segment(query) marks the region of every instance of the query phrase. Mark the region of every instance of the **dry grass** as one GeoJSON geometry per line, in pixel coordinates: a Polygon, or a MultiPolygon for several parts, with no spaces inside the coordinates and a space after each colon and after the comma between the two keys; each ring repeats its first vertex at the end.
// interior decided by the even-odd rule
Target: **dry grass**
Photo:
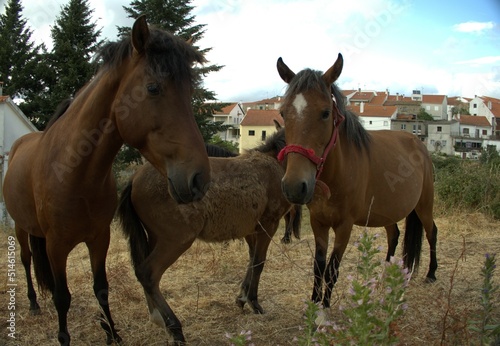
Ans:
{"type": "MultiPolygon", "coordinates": [[[[259,294],[261,304],[267,312],[263,315],[254,315],[247,306],[242,312],[234,303],[239,291],[239,285],[245,271],[248,257],[246,244],[236,240],[227,246],[197,242],[165,273],[162,283],[163,293],[183,324],[185,335],[190,345],[228,345],[227,333],[236,334],[243,330],[251,330],[254,345],[295,345],[293,339],[300,334],[304,301],[309,298],[312,287],[313,236],[306,215],[304,219],[302,239],[286,246],[279,243],[283,228],[278,233],[270,247],[267,261],[261,280],[259,294]]],[[[439,229],[437,283],[423,284],[428,262],[428,245],[424,243],[420,272],[415,275],[407,291],[408,310],[397,326],[401,345],[465,345],[478,339],[469,334],[466,325],[467,319],[475,318],[479,311],[480,271],[486,253],[500,253],[500,224],[478,213],[471,214],[459,213],[448,215],[438,215],[436,222],[439,229]]],[[[142,290],[132,271],[126,242],[116,225],[113,225],[112,242],[108,257],[108,271],[111,310],[125,345],[163,345],[171,338],[166,332],[150,322],[142,290]]],[[[25,345],[56,345],[57,314],[49,296],[39,299],[43,314],[32,317],[28,311],[24,273],[19,257],[18,248],[16,265],[18,284],[16,298],[16,342],[7,338],[7,322],[6,265],[2,264],[0,272],[0,319],[2,327],[0,344],[25,345]]],[[[68,318],[73,345],[103,345],[106,337],[97,322],[98,306],[92,292],[92,282],[86,247],[80,244],[71,254],[68,263],[69,288],[72,294],[72,302],[68,318]]],[[[359,255],[352,245],[363,229],[356,227],[341,267],[340,278],[335,290],[333,306],[328,312],[332,319],[339,318],[338,305],[344,298],[347,273],[353,271],[359,255]]],[[[7,252],[7,236],[13,234],[12,230],[4,230],[0,242],[0,259],[6,264],[7,252]]],[[[496,300],[496,317],[500,319],[500,301],[496,300]]],[[[385,235],[378,239],[385,249],[385,235]]],[[[497,285],[500,280],[498,270],[495,277],[497,285]]],[[[384,229],[376,229],[372,232],[384,233],[384,229]]]]}

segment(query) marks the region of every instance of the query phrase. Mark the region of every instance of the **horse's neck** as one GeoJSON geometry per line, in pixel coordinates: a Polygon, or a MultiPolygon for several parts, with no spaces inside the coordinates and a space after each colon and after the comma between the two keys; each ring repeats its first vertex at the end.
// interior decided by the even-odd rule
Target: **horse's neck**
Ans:
{"type": "Polygon", "coordinates": [[[71,167],[65,171],[72,174],[78,180],[78,172],[86,173],[86,179],[93,180],[98,180],[106,175],[110,171],[114,157],[123,143],[111,113],[112,106],[119,83],[110,79],[107,75],[99,75],[85,87],[81,90],[67,111],[67,115],[56,122],[51,135],[58,137],[59,145],[58,159],[61,168],[71,167]]]}

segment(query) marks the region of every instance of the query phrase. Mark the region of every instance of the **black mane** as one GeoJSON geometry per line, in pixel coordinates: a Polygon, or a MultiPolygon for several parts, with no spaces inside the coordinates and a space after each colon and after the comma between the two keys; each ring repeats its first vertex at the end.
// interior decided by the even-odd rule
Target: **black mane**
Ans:
{"type": "Polygon", "coordinates": [[[209,157],[235,157],[239,155],[225,148],[212,144],[205,144],[206,150],[209,157]]]}
{"type": "Polygon", "coordinates": [[[345,134],[347,139],[359,149],[369,149],[370,139],[370,135],[362,125],[359,120],[358,116],[350,111],[346,110],[343,96],[339,88],[334,83],[329,87],[325,84],[322,78],[323,72],[309,69],[304,69],[295,75],[295,76],[290,82],[284,97],[289,100],[294,95],[309,90],[313,89],[322,93],[329,98],[332,92],[337,102],[337,108],[344,114],[345,119],[340,128],[343,133],[345,134]]]}
{"type": "Polygon", "coordinates": [[[73,99],[69,98],[64,100],[57,106],[56,110],[53,114],[50,119],[47,123],[44,129],[44,131],[45,131],[51,127],[66,111],[69,107],[73,99]]]}
{"type": "Polygon", "coordinates": [[[285,137],[285,128],[281,128],[276,132],[269,136],[263,144],[251,150],[254,150],[263,153],[273,153],[276,157],[280,151],[286,146],[285,137]]]}
{"type": "MultiPolygon", "coordinates": [[[[166,31],[150,27],[150,34],[145,51],[145,55],[152,73],[161,78],[167,78],[172,81],[179,83],[188,81],[191,82],[193,77],[192,70],[192,64],[196,62],[201,63],[205,61],[203,55],[191,45],[182,39],[166,31]]],[[[115,69],[119,67],[124,61],[132,55],[133,49],[130,35],[117,42],[110,42],[104,45],[96,55],[96,60],[102,62],[102,67],[106,68],[115,69]]]]}

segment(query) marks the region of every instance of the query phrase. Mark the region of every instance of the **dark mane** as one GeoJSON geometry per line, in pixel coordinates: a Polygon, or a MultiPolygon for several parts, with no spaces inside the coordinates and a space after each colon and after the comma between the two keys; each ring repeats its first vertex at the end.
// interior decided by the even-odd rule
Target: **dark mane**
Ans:
{"type": "Polygon", "coordinates": [[[276,132],[269,136],[263,144],[251,150],[257,151],[263,153],[272,153],[276,157],[280,151],[286,146],[285,137],[285,128],[281,128],[276,132]]]}
{"type": "Polygon", "coordinates": [[[239,155],[225,148],[216,145],[210,144],[205,144],[206,150],[209,157],[235,157],[239,155]]]}
{"type": "MultiPolygon", "coordinates": [[[[205,61],[203,55],[191,45],[182,39],[166,31],[150,27],[150,36],[146,48],[145,55],[152,73],[160,78],[166,78],[177,83],[191,82],[193,77],[192,72],[192,64],[196,62],[201,63],[205,61]]],[[[96,55],[96,60],[101,62],[103,68],[107,68],[114,69],[119,67],[123,61],[132,55],[133,49],[130,37],[125,37],[121,41],[115,42],[110,42],[104,45],[96,55]]]]}
{"type": "Polygon", "coordinates": [[[56,111],[55,111],[50,119],[47,123],[44,129],[44,131],[45,131],[51,127],[66,111],[69,107],[73,99],[69,98],[64,100],[57,106],[56,111]]]}
{"type": "Polygon", "coordinates": [[[331,88],[333,94],[337,102],[337,106],[344,115],[345,119],[341,126],[341,128],[347,136],[347,139],[356,146],[359,150],[364,149],[368,151],[369,150],[370,142],[371,138],[369,133],[363,126],[359,120],[359,117],[354,113],[346,109],[344,101],[344,97],[339,88],[334,84],[333,84],[331,88]]]}
{"type": "Polygon", "coordinates": [[[338,87],[334,84],[332,85],[330,91],[327,85],[324,83],[322,78],[323,72],[309,69],[304,69],[295,75],[295,76],[289,84],[284,97],[287,99],[296,94],[313,89],[322,93],[328,98],[332,92],[337,102],[337,107],[345,115],[345,120],[341,126],[341,131],[345,134],[347,139],[359,149],[369,149],[370,137],[369,133],[362,126],[357,115],[345,109],[344,97],[338,87]]]}

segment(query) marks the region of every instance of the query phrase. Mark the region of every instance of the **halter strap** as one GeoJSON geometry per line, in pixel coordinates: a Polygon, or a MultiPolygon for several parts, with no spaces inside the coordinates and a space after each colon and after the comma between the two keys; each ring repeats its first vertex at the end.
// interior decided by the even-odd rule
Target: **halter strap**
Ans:
{"type": "Polygon", "coordinates": [[[334,119],[334,126],[331,138],[325,148],[321,157],[317,156],[314,150],[305,148],[299,145],[291,144],[284,147],[278,154],[277,158],[279,162],[282,162],[288,153],[297,153],[305,157],[315,164],[317,169],[316,176],[316,183],[325,193],[330,198],[330,191],[327,185],[323,182],[319,180],[319,178],[323,170],[325,161],[330,150],[334,148],[338,139],[338,129],[341,123],[345,120],[345,116],[340,111],[337,106],[337,103],[335,98],[332,93],[333,109],[337,115],[334,119]]]}

